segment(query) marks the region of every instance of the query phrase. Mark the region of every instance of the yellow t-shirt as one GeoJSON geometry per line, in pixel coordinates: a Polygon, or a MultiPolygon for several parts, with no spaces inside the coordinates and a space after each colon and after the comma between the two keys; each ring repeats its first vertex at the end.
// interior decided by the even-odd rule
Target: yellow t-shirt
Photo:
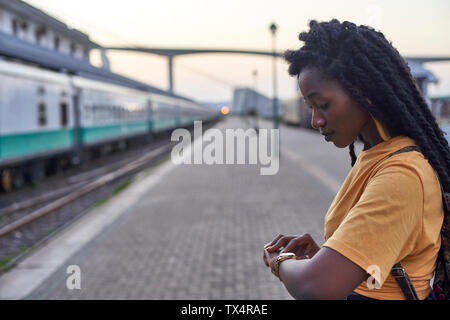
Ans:
{"type": "Polygon", "coordinates": [[[412,151],[385,158],[390,154],[404,147],[416,145],[415,141],[405,136],[399,136],[378,144],[367,150],[360,153],[357,160],[331,205],[325,218],[325,246],[342,254],[377,279],[382,288],[378,289],[364,281],[355,290],[358,294],[377,299],[404,299],[402,291],[390,273],[391,267],[400,261],[411,279],[420,299],[425,299],[431,290],[430,281],[433,275],[435,264],[441,241],[440,232],[444,216],[442,202],[442,196],[438,177],[428,162],[421,153],[412,151]]]}

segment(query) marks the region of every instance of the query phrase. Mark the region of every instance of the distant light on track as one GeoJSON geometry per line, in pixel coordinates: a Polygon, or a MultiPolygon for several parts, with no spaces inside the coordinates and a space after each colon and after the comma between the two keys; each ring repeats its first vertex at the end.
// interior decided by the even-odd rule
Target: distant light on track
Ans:
{"type": "Polygon", "coordinates": [[[225,106],[224,105],[221,109],[221,113],[224,115],[227,115],[229,112],[229,107],[225,106]]]}

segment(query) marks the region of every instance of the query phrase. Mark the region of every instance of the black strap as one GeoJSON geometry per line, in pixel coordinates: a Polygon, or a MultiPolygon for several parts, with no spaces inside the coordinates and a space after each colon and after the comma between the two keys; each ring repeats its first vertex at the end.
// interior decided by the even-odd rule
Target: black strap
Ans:
{"type": "Polygon", "coordinates": [[[388,158],[394,155],[407,152],[416,151],[421,153],[421,149],[417,146],[408,146],[406,147],[405,147],[392,153],[388,156],[388,158]]]}
{"type": "MultiPolygon", "coordinates": [[[[407,300],[419,300],[416,292],[411,280],[406,272],[400,262],[395,264],[391,270],[391,274],[394,278],[401,289],[404,295],[407,300]]],[[[414,151],[421,152],[420,148],[417,146],[409,146],[401,149],[389,155],[388,158],[394,155],[402,153],[414,151]]]]}
{"type": "Polygon", "coordinates": [[[419,300],[419,299],[416,292],[411,280],[406,272],[400,262],[395,264],[391,270],[391,274],[394,278],[401,289],[404,295],[407,300],[419,300]]]}

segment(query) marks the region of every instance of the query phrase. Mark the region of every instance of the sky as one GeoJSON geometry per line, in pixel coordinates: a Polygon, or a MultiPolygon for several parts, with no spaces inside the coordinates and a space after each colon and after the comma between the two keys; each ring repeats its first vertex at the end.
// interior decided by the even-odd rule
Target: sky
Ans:
{"type": "MultiPolygon", "coordinates": [[[[383,33],[404,56],[450,56],[450,0],[377,0],[316,0],[312,1],[296,0],[229,0],[225,1],[205,0],[25,0],[30,4],[88,35],[93,41],[105,46],[129,46],[133,45],[169,48],[205,48],[238,49],[272,51],[272,40],[269,25],[274,22],[278,27],[276,35],[276,49],[281,52],[302,46],[297,34],[308,29],[308,22],[313,19],[323,21],[334,18],[372,26],[383,33]]],[[[176,93],[201,101],[231,101],[233,87],[252,87],[269,97],[273,97],[272,57],[262,57],[249,55],[209,54],[178,56],[174,61],[174,89],[176,93]]],[[[164,89],[168,89],[168,71],[166,58],[147,54],[109,51],[108,55],[113,71],[164,89]]],[[[437,85],[429,85],[430,96],[450,95],[450,61],[425,64],[440,80],[437,85]]],[[[281,100],[296,95],[297,85],[295,79],[287,75],[287,64],[279,58],[277,64],[277,95],[281,100]]],[[[92,63],[99,63],[98,54],[92,53],[92,63]]]]}

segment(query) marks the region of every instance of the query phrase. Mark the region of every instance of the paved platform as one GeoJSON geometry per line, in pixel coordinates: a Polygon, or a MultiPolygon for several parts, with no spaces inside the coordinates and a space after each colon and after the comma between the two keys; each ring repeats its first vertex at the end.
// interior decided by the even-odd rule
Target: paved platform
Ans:
{"type": "MultiPolygon", "coordinates": [[[[273,277],[262,261],[262,247],[278,234],[295,234],[310,233],[319,244],[323,244],[323,220],[328,207],[351,165],[347,150],[340,150],[325,142],[321,136],[308,130],[281,126],[281,159],[277,175],[261,176],[259,165],[175,165],[169,160],[156,168],[142,174],[138,180],[111,200],[90,212],[8,273],[0,277],[0,298],[5,299],[274,299],[292,299],[281,283],[273,277]],[[72,265],[79,266],[81,288],[69,290],[66,284],[68,277],[67,268],[72,265]]],[[[247,127],[240,119],[231,118],[216,125],[218,129],[247,127]]],[[[271,122],[262,122],[263,127],[271,127],[271,122]]]]}

